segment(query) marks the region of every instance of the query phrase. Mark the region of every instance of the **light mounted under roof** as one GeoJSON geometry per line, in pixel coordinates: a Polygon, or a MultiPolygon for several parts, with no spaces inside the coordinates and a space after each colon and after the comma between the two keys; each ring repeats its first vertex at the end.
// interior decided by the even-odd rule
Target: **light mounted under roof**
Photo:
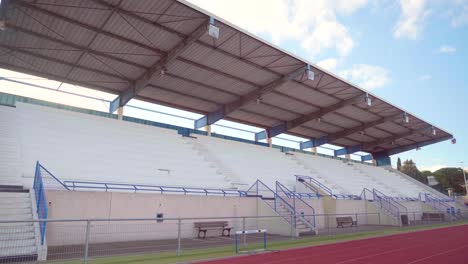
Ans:
{"type": "Polygon", "coordinates": [[[315,74],[311,69],[309,64],[308,63],[306,70],[306,72],[308,80],[312,80],[312,82],[315,78],[315,74]]]}
{"type": "Polygon", "coordinates": [[[437,132],[435,128],[433,127],[431,127],[431,132],[433,136],[436,136],[437,134],[437,132]]]}
{"type": "Polygon", "coordinates": [[[405,112],[404,111],[403,117],[403,121],[405,124],[409,124],[410,120],[409,119],[409,115],[405,112]]]}
{"type": "Polygon", "coordinates": [[[368,107],[371,107],[372,105],[372,99],[368,93],[366,93],[365,97],[365,101],[368,107]]]}
{"type": "Polygon", "coordinates": [[[210,17],[210,21],[208,27],[208,33],[211,37],[215,39],[219,39],[219,33],[220,29],[214,25],[215,21],[213,17],[210,17]]]}

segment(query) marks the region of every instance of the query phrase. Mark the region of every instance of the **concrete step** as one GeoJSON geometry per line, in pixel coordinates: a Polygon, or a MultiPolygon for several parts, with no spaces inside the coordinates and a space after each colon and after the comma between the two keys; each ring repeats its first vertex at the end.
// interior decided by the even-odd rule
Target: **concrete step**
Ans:
{"type": "Polygon", "coordinates": [[[34,227],[32,223],[23,223],[23,225],[19,225],[21,223],[16,223],[17,225],[8,225],[4,223],[2,224],[0,224],[0,235],[5,234],[23,233],[34,232],[34,227]]]}
{"type": "Polygon", "coordinates": [[[22,256],[35,255],[36,253],[36,247],[34,246],[26,246],[22,247],[18,247],[6,248],[0,250],[0,257],[22,256]]]}
{"type": "Polygon", "coordinates": [[[0,215],[0,221],[5,220],[3,221],[12,220],[32,220],[33,218],[32,213],[27,213],[25,214],[20,214],[4,215],[0,215]]]}
{"type": "Polygon", "coordinates": [[[8,192],[0,192],[0,201],[1,199],[14,198],[29,198],[29,192],[27,193],[8,192]]]}
{"type": "Polygon", "coordinates": [[[13,219],[9,220],[2,220],[5,221],[14,221],[12,222],[4,223],[0,223],[0,230],[7,227],[16,227],[31,226],[33,225],[33,222],[29,222],[26,220],[32,220],[30,219],[23,219],[27,221],[25,222],[15,222],[15,220],[20,220],[18,219],[13,219]]]}
{"type": "Polygon", "coordinates": [[[311,236],[316,235],[316,232],[311,230],[307,231],[302,231],[298,232],[300,237],[303,236],[311,236]]]}
{"type": "Polygon", "coordinates": [[[34,248],[36,243],[35,238],[32,239],[28,239],[14,240],[0,240],[0,252],[1,252],[5,250],[19,248],[34,246],[34,248]]]}
{"type": "Polygon", "coordinates": [[[25,208],[7,207],[1,207],[0,205],[0,219],[5,215],[30,214],[31,214],[31,208],[25,208]]]}
{"type": "Polygon", "coordinates": [[[35,233],[32,231],[28,231],[30,232],[18,232],[4,233],[0,233],[0,243],[1,245],[2,241],[12,240],[16,241],[25,240],[34,240],[35,238],[35,233]]]}
{"type": "Polygon", "coordinates": [[[28,197],[28,199],[21,200],[19,201],[15,200],[3,201],[0,200],[0,211],[4,209],[14,208],[19,209],[30,209],[31,207],[31,202],[28,197]]]}

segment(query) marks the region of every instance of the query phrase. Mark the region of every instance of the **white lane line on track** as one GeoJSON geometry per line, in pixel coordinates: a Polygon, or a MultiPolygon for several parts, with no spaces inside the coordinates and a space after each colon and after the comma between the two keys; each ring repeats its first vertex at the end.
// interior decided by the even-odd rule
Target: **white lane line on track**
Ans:
{"type": "Polygon", "coordinates": [[[411,264],[420,262],[437,256],[443,255],[468,247],[468,245],[465,245],[452,249],[446,251],[431,255],[432,256],[425,257],[408,263],[406,264],[411,264]]]}

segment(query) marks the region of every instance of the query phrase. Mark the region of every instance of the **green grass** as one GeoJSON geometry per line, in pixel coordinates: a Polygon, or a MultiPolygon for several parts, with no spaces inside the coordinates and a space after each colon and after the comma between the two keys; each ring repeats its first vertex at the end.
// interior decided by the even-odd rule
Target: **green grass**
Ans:
{"type": "MultiPolygon", "coordinates": [[[[162,264],[181,263],[201,260],[227,257],[234,256],[234,246],[225,246],[207,249],[184,250],[181,256],[177,256],[175,252],[170,252],[122,256],[102,257],[90,259],[89,263],[96,264],[125,264],[129,263],[148,264],[162,264]]],[[[468,223],[465,221],[454,224],[449,223],[437,224],[426,226],[421,226],[401,228],[397,227],[381,230],[356,233],[352,233],[329,236],[318,236],[286,241],[276,241],[268,243],[268,250],[283,250],[287,249],[321,245],[346,241],[376,237],[404,233],[414,231],[431,229],[451,226],[464,225],[468,223]]],[[[69,264],[82,263],[82,261],[75,260],[73,261],[60,262],[69,264]]],[[[258,244],[252,244],[250,248],[260,248],[264,245],[260,243],[258,244]]]]}

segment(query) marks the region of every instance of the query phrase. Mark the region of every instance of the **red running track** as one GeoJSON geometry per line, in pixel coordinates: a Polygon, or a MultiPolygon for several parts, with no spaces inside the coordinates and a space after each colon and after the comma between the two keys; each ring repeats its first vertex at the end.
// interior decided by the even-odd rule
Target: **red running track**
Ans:
{"type": "Polygon", "coordinates": [[[295,249],[248,256],[243,256],[225,259],[203,262],[207,264],[277,264],[281,263],[308,264],[384,264],[388,263],[401,264],[468,264],[468,225],[459,226],[407,233],[382,237],[358,240],[326,245],[295,249]]]}

